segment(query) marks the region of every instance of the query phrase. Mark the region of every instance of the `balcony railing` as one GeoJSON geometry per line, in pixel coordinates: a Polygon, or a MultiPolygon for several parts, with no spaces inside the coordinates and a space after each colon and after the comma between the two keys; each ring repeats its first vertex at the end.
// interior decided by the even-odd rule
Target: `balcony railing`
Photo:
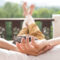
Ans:
{"type": "MultiPolygon", "coordinates": [[[[19,31],[21,30],[22,24],[24,20],[24,18],[0,18],[0,37],[10,40],[15,38],[19,31]]],[[[52,22],[55,20],[51,18],[34,18],[34,19],[41,30],[46,36],[47,39],[53,38],[49,35],[53,34],[52,31],[53,33],[52,26],[52,22]]]]}

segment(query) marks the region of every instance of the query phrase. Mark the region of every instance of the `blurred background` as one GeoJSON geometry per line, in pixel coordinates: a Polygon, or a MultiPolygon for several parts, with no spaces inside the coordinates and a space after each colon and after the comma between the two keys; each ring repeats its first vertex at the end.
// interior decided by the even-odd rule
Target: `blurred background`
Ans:
{"type": "MultiPolygon", "coordinates": [[[[28,5],[28,9],[31,4],[34,4],[35,5],[35,9],[33,13],[33,15],[32,14],[33,18],[52,18],[52,16],[53,14],[60,14],[60,0],[0,0],[0,20],[1,18],[24,18],[24,16],[23,16],[22,4],[23,4],[23,2],[27,2],[27,5],[28,5]]],[[[6,26],[5,28],[6,28],[6,35],[7,37],[6,38],[7,40],[12,40],[12,30],[11,29],[12,29],[12,22],[9,21],[9,22],[7,22],[5,23],[6,26]]],[[[49,30],[48,28],[44,28],[47,29],[47,31],[46,31],[45,35],[47,36],[47,39],[49,39],[53,37],[53,27],[52,27],[52,22],[50,27],[50,36],[48,32],[49,32],[48,30],[49,30]]],[[[41,22],[36,21],[36,24],[39,26],[40,29],[42,29],[41,25],[43,24],[41,22]]],[[[4,29],[0,26],[0,36],[1,34],[4,34],[4,29]]],[[[17,28],[16,27],[14,28],[15,29],[15,32],[16,34],[18,33],[17,30],[16,30],[17,28]],[[17,33],[16,33],[17,32],[17,33]]],[[[21,27],[22,25],[21,24],[23,23],[21,22],[21,24],[20,24],[21,26],[20,26],[21,27]]],[[[2,22],[3,23],[3,22],[2,22]]],[[[19,30],[19,29],[18,29],[19,30]]],[[[3,36],[3,35],[2,36],[3,36]]]]}

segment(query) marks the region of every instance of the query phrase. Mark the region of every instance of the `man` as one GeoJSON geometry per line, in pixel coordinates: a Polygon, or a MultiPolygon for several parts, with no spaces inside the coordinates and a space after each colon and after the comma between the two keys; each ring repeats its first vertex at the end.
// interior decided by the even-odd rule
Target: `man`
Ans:
{"type": "Polygon", "coordinates": [[[22,39],[21,40],[22,42],[21,43],[17,43],[17,46],[20,52],[25,53],[25,54],[30,54],[30,55],[39,55],[39,54],[43,53],[49,50],[49,49],[51,49],[52,47],[55,46],[55,45],[60,44],[60,38],[55,38],[55,39],[52,39],[48,41],[45,38],[44,34],[42,34],[42,32],[39,30],[38,26],[35,23],[34,19],[32,18],[32,14],[34,9],[34,5],[31,5],[29,11],[27,10],[27,7],[26,8],[27,4],[25,3],[23,4],[23,9],[24,9],[24,15],[26,17],[23,23],[22,29],[17,36],[25,36],[26,37],[25,39],[21,37],[22,39]],[[29,41],[30,39],[28,37],[33,37],[31,38],[31,43],[29,43],[29,41]],[[38,40],[43,41],[40,44],[38,44],[39,42],[38,40]],[[36,40],[36,42],[35,41],[36,40]],[[38,42],[37,41],[38,41],[38,42]],[[37,42],[37,43],[36,43],[37,42]],[[32,45],[32,46],[31,46],[32,45]]]}
{"type": "Polygon", "coordinates": [[[32,15],[32,13],[34,9],[34,5],[31,5],[30,10],[28,12],[26,7],[26,3],[23,4],[23,9],[24,9],[24,16],[26,17],[23,23],[22,30],[19,32],[19,34],[16,36],[21,37],[21,43],[16,42],[16,46],[7,42],[10,42],[0,39],[0,48],[3,48],[9,50],[17,51],[18,52],[24,53],[29,55],[34,55],[35,56],[45,52],[52,48],[53,46],[60,44],[60,38],[55,38],[55,39],[47,40],[44,38],[44,36],[41,31],[39,30],[38,26],[35,24],[35,22],[32,17],[31,14],[32,15]],[[31,37],[31,41],[29,42],[29,35],[31,37]],[[26,39],[25,38],[23,38],[24,35],[26,37],[26,39]],[[21,36],[22,36],[22,37],[21,36]]]}

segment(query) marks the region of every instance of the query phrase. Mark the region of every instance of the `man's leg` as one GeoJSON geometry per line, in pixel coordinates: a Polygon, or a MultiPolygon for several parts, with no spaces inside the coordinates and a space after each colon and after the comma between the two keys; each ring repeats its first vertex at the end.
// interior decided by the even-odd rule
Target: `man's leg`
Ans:
{"type": "MultiPolygon", "coordinates": [[[[20,35],[28,34],[28,29],[26,24],[27,20],[26,22],[27,18],[26,17],[23,23],[22,28],[22,29],[18,34],[17,36],[22,36],[20,35]]],[[[28,14],[26,5],[28,4],[24,3],[23,6],[24,14],[25,18],[27,14],[28,14]]]]}
{"type": "Polygon", "coordinates": [[[20,36],[26,34],[24,35],[28,34],[28,29],[26,25],[26,21],[24,21],[22,27],[22,31],[21,29],[17,36],[20,36]]]}
{"type": "Polygon", "coordinates": [[[27,16],[28,24],[29,34],[38,38],[39,39],[44,39],[45,37],[44,36],[38,27],[35,23],[35,22],[31,15],[32,15],[34,8],[33,4],[32,6],[31,4],[29,15],[27,16]]]}
{"type": "Polygon", "coordinates": [[[23,28],[22,29],[17,36],[24,35],[22,34],[27,34],[28,33],[28,29],[29,29],[29,34],[38,38],[39,39],[44,39],[44,35],[42,33],[39,29],[37,25],[36,25],[34,20],[31,15],[32,15],[34,8],[33,4],[32,6],[31,4],[30,11],[29,13],[26,11],[27,9],[25,7],[26,7],[26,4],[22,6],[24,7],[23,9],[26,9],[23,11],[25,11],[28,13],[25,13],[26,18],[23,24],[23,28]],[[28,28],[26,26],[26,21],[28,25],[28,28]]]}

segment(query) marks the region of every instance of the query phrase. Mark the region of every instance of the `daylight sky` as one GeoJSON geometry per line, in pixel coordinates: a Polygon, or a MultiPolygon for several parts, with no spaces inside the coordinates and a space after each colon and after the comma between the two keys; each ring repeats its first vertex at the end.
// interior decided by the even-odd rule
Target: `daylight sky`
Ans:
{"type": "Polygon", "coordinates": [[[37,6],[60,6],[60,0],[0,0],[0,5],[4,4],[4,3],[9,1],[10,2],[19,3],[17,4],[22,4],[24,1],[28,3],[28,5],[35,4],[37,6]]]}

